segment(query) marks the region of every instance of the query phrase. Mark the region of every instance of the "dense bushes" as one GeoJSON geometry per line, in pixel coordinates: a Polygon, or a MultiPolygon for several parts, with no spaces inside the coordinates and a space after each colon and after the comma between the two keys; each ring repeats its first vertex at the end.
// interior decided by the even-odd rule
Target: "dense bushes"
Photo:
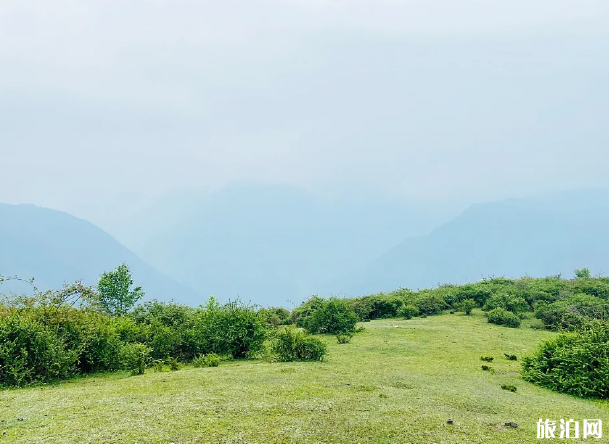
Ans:
{"type": "Polygon", "coordinates": [[[588,319],[609,319],[609,304],[606,300],[593,296],[585,294],[580,294],[564,298],[550,304],[544,303],[538,303],[535,316],[543,322],[546,328],[554,330],[572,330],[577,328],[584,324],[588,319]]]}
{"type": "Polygon", "coordinates": [[[403,305],[398,311],[397,316],[406,319],[410,319],[419,315],[419,310],[416,306],[412,305],[403,305]]]}
{"type": "Polygon", "coordinates": [[[590,321],[576,332],[561,334],[558,338],[542,344],[535,354],[524,358],[522,366],[522,375],[525,380],[553,390],[578,396],[587,397],[609,398],[609,324],[601,321],[590,321]]]}
{"type": "Polygon", "coordinates": [[[138,307],[126,316],[111,316],[92,305],[86,305],[76,308],[66,304],[53,305],[41,297],[24,304],[4,305],[0,317],[0,386],[20,386],[65,378],[71,375],[125,369],[140,375],[151,362],[188,362],[203,354],[213,361],[213,353],[239,358],[260,352],[267,334],[268,325],[261,314],[253,308],[237,302],[222,305],[211,299],[206,307],[192,308],[171,303],[150,302],[138,307]]]}
{"type": "Polygon", "coordinates": [[[487,313],[488,321],[489,322],[497,325],[501,325],[512,328],[517,328],[521,325],[521,320],[518,316],[513,313],[502,308],[496,308],[487,313]]]}
{"type": "Polygon", "coordinates": [[[46,382],[60,378],[64,378],[75,372],[78,357],[76,351],[67,349],[63,343],[50,328],[33,320],[21,317],[17,314],[13,314],[7,317],[0,318],[0,385],[7,386],[21,386],[38,382],[46,382]]]}
{"type": "Polygon", "coordinates": [[[337,334],[355,331],[355,327],[359,319],[355,312],[347,302],[343,300],[335,298],[331,298],[327,300],[322,300],[315,310],[304,320],[304,327],[311,333],[337,334]]]}
{"type": "Polygon", "coordinates": [[[151,348],[143,344],[135,343],[132,343],[123,345],[121,352],[121,362],[124,368],[131,371],[132,375],[139,375],[144,374],[145,370],[149,363],[150,359],[151,348]]]}
{"type": "Polygon", "coordinates": [[[276,333],[271,344],[271,351],[273,359],[280,362],[303,361],[322,361],[327,352],[327,347],[324,341],[318,338],[312,337],[303,332],[290,327],[286,327],[276,333]]]}
{"type": "Polygon", "coordinates": [[[198,312],[194,328],[194,335],[196,339],[199,353],[215,353],[221,355],[229,355],[235,358],[243,358],[257,353],[262,349],[267,332],[267,324],[259,313],[238,301],[220,305],[212,298],[204,309],[198,312]]]}

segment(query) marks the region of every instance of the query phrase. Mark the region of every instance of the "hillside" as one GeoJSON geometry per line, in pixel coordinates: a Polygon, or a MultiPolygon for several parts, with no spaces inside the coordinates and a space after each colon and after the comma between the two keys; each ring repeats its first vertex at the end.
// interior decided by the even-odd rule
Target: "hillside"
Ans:
{"type": "Polygon", "coordinates": [[[125,442],[176,443],[321,443],[464,443],[481,442],[498,444],[535,442],[538,418],[573,418],[580,422],[585,418],[606,418],[608,406],[606,402],[587,400],[553,392],[522,381],[519,372],[521,358],[533,352],[541,341],[554,338],[555,333],[528,328],[512,329],[488,324],[479,312],[473,316],[445,315],[407,321],[397,319],[373,321],[365,324],[365,331],[356,335],[350,344],[339,345],[332,336],[322,337],[328,344],[328,359],[324,362],[269,363],[252,360],[225,361],[218,368],[195,368],[188,366],[179,371],[158,373],[149,368],[143,376],[130,377],[127,372],[102,374],[38,388],[4,391],[0,410],[7,442],[56,444],[86,442],[93,444],[125,442]],[[480,356],[494,356],[496,373],[482,372],[480,356]],[[517,386],[516,394],[500,389],[503,384],[517,386]],[[517,354],[519,361],[505,360],[504,353],[517,354]],[[506,422],[517,422],[518,428],[505,427],[506,422]],[[450,417],[455,424],[446,424],[450,417]]]}
{"type": "MultiPolygon", "coordinates": [[[[160,273],[122,245],[110,235],[94,225],[86,221],[61,212],[29,205],[16,205],[0,204],[0,274],[7,276],[15,275],[28,279],[34,276],[36,286],[40,289],[60,288],[64,281],[83,280],[87,285],[95,284],[100,274],[111,269],[124,262],[130,266],[136,284],[144,287],[148,298],[168,299],[196,304],[203,300],[191,289],[160,273]]],[[[0,292],[15,291],[31,291],[25,284],[11,282],[0,285],[0,292]]]]}
{"type": "Polygon", "coordinates": [[[206,295],[214,295],[225,301],[237,297],[260,304],[289,306],[289,301],[296,303],[321,290],[322,284],[368,262],[399,241],[405,233],[418,234],[427,232],[457,210],[422,202],[404,202],[371,196],[354,195],[350,198],[336,199],[323,198],[293,187],[245,184],[235,184],[210,195],[178,194],[166,198],[136,219],[110,230],[124,243],[157,268],[206,295]]]}
{"type": "Polygon", "coordinates": [[[416,289],[436,286],[443,283],[460,284],[492,276],[518,277],[528,274],[532,276],[556,275],[572,276],[574,269],[588,266],[594,274],[609,272],[609,192],[597,190],[567,192],[526,199],[510,199],[505,201],[473,205],[459,216],[424,236],[407,239],[364,267],[329,285],[326,290],[351,294],[364,294],[404,287],[416,289]]]}

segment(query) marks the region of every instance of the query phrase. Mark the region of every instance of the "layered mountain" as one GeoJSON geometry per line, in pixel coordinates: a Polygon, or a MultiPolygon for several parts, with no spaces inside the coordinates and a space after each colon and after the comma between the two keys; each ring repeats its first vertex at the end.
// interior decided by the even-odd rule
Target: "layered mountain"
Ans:
{"type": "Polygon", "coordinates": [[[239,298],[259,304],[288,306],[321,291],[326,283],[366,263],[400,241],[404,233],[417,234],[426,233],[456,212],[455,205],[440,206],[427,202],[404,201],[363,194],[332,198],[317,195],[289,186],[242,183],[232,185],[212,194],[178,193],[163,199],[140,216],[139,220],[110,229],[122,242],[155,267],[205,295],[213,295],[223,300],[239,298]]]}
{"type": "Polygon", "coordinates": [[[560,193],[525,199],[515,199],[473,205],[456,218],[442,225],[427,235],[407,239],[373,261],[329,285],[327,291],[340,291],[350,295],[369,294],[403,287],[415,289],[432,287],[446,283],[460,284],[494,276],[514,277],[555,275],[572,276],[576,268],[588,267],[596,274],[609,273],[609,192],[601,190],[586,190],[560,193]]]}
{"type": "MultiPolygon", "coordinates": [[[[16,205],[0,204],[0,274],[7,276],[17,276],[24,279],[35,278],[35,284],[40,290],[59,289],[63,283],[81,280],[88,285],[95,285],[100,274],[110,270],[122,263],[127,263],[131,269],[135,284],[143,287],[146,292],[146,298],[157,298],[161,300],[174,300],[195,305],[204,300],[192,289],[159,272],[100,228],[85,220],[79,219],[66,213],[30,205],[16,205]]],[[[25,284],[13,281],[0,284],[0,292],[30,292],[31,288],[25,284]]]]}

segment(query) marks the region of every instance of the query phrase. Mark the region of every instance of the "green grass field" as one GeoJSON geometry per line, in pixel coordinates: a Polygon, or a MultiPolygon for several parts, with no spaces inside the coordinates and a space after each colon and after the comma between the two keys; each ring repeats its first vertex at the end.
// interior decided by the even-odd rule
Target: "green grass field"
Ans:
{"type": "MultiPolygon", "coordinates": [[[[126,373],[93,376],[64,382],[57,386],[0,391],[0,442],[37,443],[392,443],[509,443],[552,442],[536,439],[536,422],[540,419],[602,419],[609,424],[609,403],[579,399],[551,392],[524,382],[519,376],[520,363],[504,359],[504,353],[516,354],[519,358],[533,351],[541,341],[553,337],[553,333],[529,328],[509,329],[488,324],[480,313],[468,317],[460,314],[429,317],[424,319],[375,321],[363,324],[365,331],[354,336],[350,344],[338,345],[334,337],[328,337],[329,355],[324,363],[269,363],[261,361],[224,362],[220,367],[199,369],[188,367],[176,372],[156,373],[149,369],[144,376],[130,376],[126,373]],[[480,356],[493,356],[495,373],[481,371],[480,356]],[[514,393],[500,389],[502,384],[515,385],[518,390],[514,393]],[[504,427],[505,422],[516,422],[519,428],[504,427]],[[455,421],[451,426],[445,422],[450,418],[455,421]]],[[[570,442],[601,442],[605,440],[589,439],[570,442]]]]}

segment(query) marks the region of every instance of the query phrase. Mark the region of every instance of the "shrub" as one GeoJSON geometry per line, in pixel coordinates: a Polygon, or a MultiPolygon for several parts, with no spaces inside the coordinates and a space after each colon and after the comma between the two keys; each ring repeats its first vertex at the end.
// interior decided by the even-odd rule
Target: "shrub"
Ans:
{"type": "Polygon", "coordinates": [[[415,299],[415,304],[419,311],[423,315],[434,315],[442,313],[442,311],[449,307],[444,300],[440,296],[432,294],[425,294],[415,299]]]}
{"type": "Polygon", "coordinates": [[[131,343],[126,345],[122,348],[121,355],[123,367],[124,368],[131,371],[132,375],[140,375],[144,374],[146,366],[147,366],[151,352],[150,348],[143,344],[137,343],[131,343]]]}
{"type": "Polygon", "coordinates": [[[260,308],[259,313],[266,322],[270,325],[274,327],[282,325],[290,325],[292,322],[292,313],[288,310],[284,308],[280,307],[271,307],[267,308],[260,308]]]}
{"type": "Polygon", "coordinates": [[[504,352],[504,357],[505,355],[506,359],[510,360],[515,361],[517,360],[517,356],[516,355],[506,354],[504,352]]]}
{"type": "Polygon", "coordinates": [[[338,334],[342,333],[353,332],[359,319],[351,307],[343,300],[335,298],[331,298],[322,302],[307,318],[305,324],[305,328],[311,333],[315,333],[338,334]]]}
{"type": "Polygon", "coordinates": [[[578,328],[591,319],[609,319],[609,304],[606,300],[593,296],[585,294],[577,294],[556,301],[550,304],[538,304],[535,314],[536,318],[540,319],[548,329],[555,330],[563,329],[566,330],[573,330],[578,328]]]}
{"type": "Polygon", "coordinates": [[[489,298],[483,308],[484,311],[490,311],[497,308],[501,308],[516,314],[524,313],[530,311],[530,307],[526,300],[522,297],[511,294],[501,293],[493,296],[489,298]]]}
{"type": "Polygon", "coordinates": [[[369,319],[374,319],[393,318],[397,316],[398,311],[404,304],[402,298],[396,296],[383,295],[379,296],[374,296],[369,299],[370,308],[369,319]]]}
{"type": "Polygon", "coordinates": [[[495,372],[493,368],[489,366],[485,365],[482,365],[481,367],[483,371],[488,371],[492,373],[494,373],[495,372]]]}
{"type": "Polygon", "coordinates": [[[558,338],[543,343],[533,355],[522,358],[522,375],[525,380],[556,391],[582,397],[609,398],[609,324],[601,321],[591,321],[575,332],[562,333],[558,338]]]}
{"type": "Polygon", "coordinates": [[[324,304],[325,300],[317,295],[314,295],[306,301],[297,308],[293,310],[292,315],[292,320],[294,324],[298,327],[304,327],[307,319],[312,313],[324,304]]]}
{"type": "Polygon", "coordinates": [[[501,325],[512,328],[518,328],[521,323],[521,319],[517,315],[502,308],[496,308],[487,313],[488,318],[488,322],[498,325],[501,325]]]}
{"type": "Polygon", "coordinates": [[[267,335],[267,324],[260,314],[251,307],[245,305],[239,301],[231,302],[220,306],[212,297],[204,309],[200,312],[192,334],[192,341],[197,344],[198,353],[216,353],[222,355],[229,355],[234,358],[243,358],[261,351],[267,335]]]}
{"type": "Polygon", "coordinates": [[[181,367],[180,364],[177,359],[172,357],[168,359],[168,363],[169,365],[170,371],[176,371],[180,370],[181,367]]]}
{"type": "Polygon", "coordinates": [[[164,372],[165,370],[165,362],[162,360],[154,360],[152,364],[152,369],[153,367],[154,372],[164,372]]]}
{"type": "Polygon", "coordinates": [[[0,386],[25,386],[33,383],[46,382],[66,377],[76,371],[77,351],[67,349],[60,339],[46,326],[33,320],[21,317],[16,313],[10,316],[0,318],[0,386]]]}
{"type": "Polygon", "coordinates": [[[466,315],[471,315],[473,309],[477,307],[477,304],[475,300],[471,299],[466,299],[455,305],[457,306],[456,307],[459,311],[463,311],[466,315]]]}
{"type": "Polygon", "coordinates": [[[408,304],[410,305],[405,305],[401,307],[398,311],[398,316],[408,320],[419,315],[419,310],[416,306],[412,305],[408,304]]]}
{"type": "Polygon", "coordinates": [[[270,349],[272,354],[276,360],[281,362],[302,361],[322,361],[327,352],[327,346],[322,340],[312,337],[301,331],[298,331],[293,328],[286,327],[278,332],[272,342],[270,349]]]}
{"type": "Polygon", "coordinates": [[[353,336],[353,334],[349,333],[343,333],[345,334],[340,334],[336,335],[337,340],[338,344],[345,344],[350,343],[351,340],[353,336]]]}
{"type": "Polygon", "coordinates": [[[491,362],[495,359],[492,357],[484,356],[479,359],[486,362],[491,362]]]}
{"type": "Polygon", "coordinates": [[[201,355],[193,360],[193,365],[198,368],[205,367],[216,367],[220,365],[221,359],[217,354],[210,354],[206,355],[201,355]]]}
{"type": "Polygon", "coordinates": [[[501,387],[504,391],[505,390],[512,392],[516,392],[517,390],[517,388],[515,386],[511,385],[501,385],[501,387]]]}

